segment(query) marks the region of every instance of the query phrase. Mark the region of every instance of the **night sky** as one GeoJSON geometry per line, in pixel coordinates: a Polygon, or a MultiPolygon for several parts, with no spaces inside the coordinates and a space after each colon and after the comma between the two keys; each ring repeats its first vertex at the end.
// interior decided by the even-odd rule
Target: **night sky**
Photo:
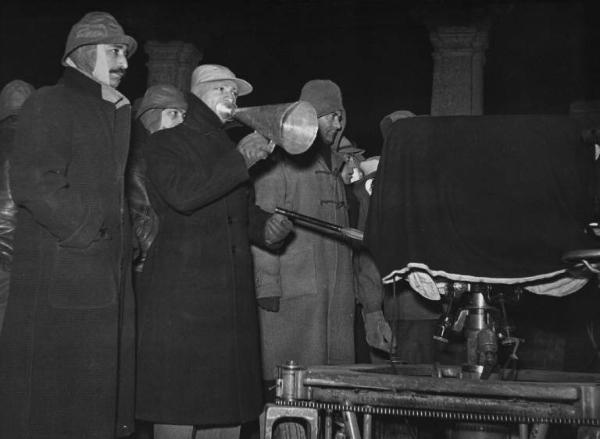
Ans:
{"type": "Polygon", "coordinates": [[[0,86],[17,77],[38,86],[55,83],[62,72],[60,60],[69,29],[86,11],[99,10],[109,11],[140,44],[138,52],[131,58],[129,72],[120,88],[132,100],[142,95],[146,87],[146,56],[142,45],[149,40],[180,40],[192,43],[204,54],[201,62],[224,64],[254,85],[255,92],[239,101],[241,106],[296,101],[303,83],[313,78],[330,78],[341,86],[348,115],[347,136],[375,154],[382,144],[378,125],[382,117],[394,110],[407,109],[419,114],[428,114],[430,105],[433,62],[427,24],[432,14],[462,24],[482,10],[491,13],[490,44],[486,53],[484,107],[486,114],[521,113],[566,113],[572,100],[600,98],[598,49],[599,33],[595,20],[598,10],[597,2],[474,1],[310,0],[154,1],[26,1],[3,0],[0,10],[0,86]]]}

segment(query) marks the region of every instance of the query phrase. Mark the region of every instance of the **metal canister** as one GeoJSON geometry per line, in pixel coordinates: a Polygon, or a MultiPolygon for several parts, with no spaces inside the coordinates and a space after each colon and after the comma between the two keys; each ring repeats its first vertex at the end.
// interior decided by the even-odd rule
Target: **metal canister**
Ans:
{"type": "Polygon", "coordinates": [[[293,360],[289,360],[283,365],[277,365],[276,397],[285,401],[291,401],[297,399],[304,399],[306,394],[303,382],[305,367],[296,364],[293,360]]]}

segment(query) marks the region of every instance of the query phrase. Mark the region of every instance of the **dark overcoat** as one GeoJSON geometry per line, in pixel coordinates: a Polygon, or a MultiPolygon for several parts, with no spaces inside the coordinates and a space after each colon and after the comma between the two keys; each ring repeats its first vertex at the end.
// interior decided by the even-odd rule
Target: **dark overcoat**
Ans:
{"type": "Polygon", "coordinates": [[[216,115],[197,97],[190,95],[188,113],[184,123],[174,128],[157,132],[151,136],[145,150],[151,200],[159,216],[159,232],[150,250],[142,276],[140,300],[137,400],[137,417],[161,423],[208,425],[234,425],[256,418],[262,409],[258,323],[249,240],[260,243],[264,238],[264,224],[269,214],[255,207],[244,160],[228,137],[216,115]]]}
{"type": "Polygon", "coordinates": [[[134,351],[133,296],[130,284],[131,235],[123,193],[123,177],[129,142],[130,107],[128,101],[113,89],[106,88],[74,69],[67,68],[61,83],[40,89],[29,98],[20,115],[11,162],[11,186],[15,201],[19,205],[9,301],[0,346],[0,437],[15,439],[63,439],[70,438],[105,439],[132,432],[134,351]]]}

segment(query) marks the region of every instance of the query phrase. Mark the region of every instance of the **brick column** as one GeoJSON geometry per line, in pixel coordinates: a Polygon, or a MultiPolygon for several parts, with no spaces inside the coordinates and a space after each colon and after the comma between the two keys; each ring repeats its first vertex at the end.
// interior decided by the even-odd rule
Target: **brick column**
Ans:
{"type": "Polygon", "coordinates": [[[185,92],[189,91],[190,85],[191,74],[193,70],[199,63],[202,58],[202,54],[193,44],[180,41],[165,42],[149,41],[144,45],[144,49],[148,56],[148,60],[147,64],[148,72],[148,87],[160,83],[168,83],[174,85],[181,90],[185,92]]]}

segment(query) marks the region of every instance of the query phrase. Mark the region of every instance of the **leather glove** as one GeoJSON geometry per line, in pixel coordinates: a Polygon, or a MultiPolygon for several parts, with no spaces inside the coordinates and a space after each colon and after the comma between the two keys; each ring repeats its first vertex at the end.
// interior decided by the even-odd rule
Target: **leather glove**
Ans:
{"type": "Polygon", "coordinates": [[[271,216],[265,223],[265,243],[270,247],[276,246],[282,242],[291,232],[294,228],[292,222],[283,215],[276,213],[271,216]]]}
{"type": "Polygon", "coordinates": [[[261,308],[267,311],[272,312],[278,312],[280,308],[280,298],[278,297],[263,297],[257,299],[258,305],[261,308]]]}
{"type": "Polygon", "coordinates": [[[392,331],[389,325],[385,319],[382,311],[369,312],[364,314],[364,320],[366,336],[366,341],[371,347],[382,350],[386,352],[390,352],[392,340],[392,331]]]}
{"type": "Polygon", "coordinates": [[[241,153],[248,169],[257,162],[264,159],[273,151],[275,144],[257,132],[254,132],[241,139],[237,146],[237,150],[241,153]]]}

